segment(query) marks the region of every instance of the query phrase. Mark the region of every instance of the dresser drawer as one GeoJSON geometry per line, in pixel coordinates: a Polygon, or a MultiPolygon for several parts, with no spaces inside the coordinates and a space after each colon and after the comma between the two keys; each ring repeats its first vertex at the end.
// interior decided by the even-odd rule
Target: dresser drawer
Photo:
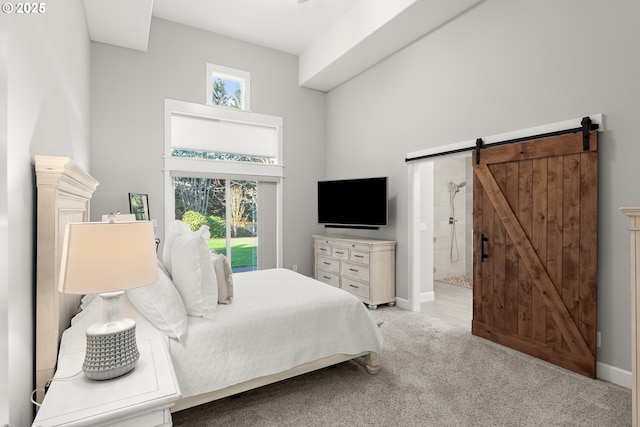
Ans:
{"type": "Polygon", "coordinates": [[[335,287],[339,287],[340,285],[340,277],[338,273],[334,273],[322,270],[318,270],[317,274],[316,275],[316,279],[327,284],[331,285],[335,287]]]}
{"type": "Polygon", "coordinates": [[[341,273],[347,275],[351,276],[355,278],[360,279],[365,281],[369,281],[369,267],[364,265],[343,261],[342,266],[341,273]]]}
{"type": "Polygon", "coordinates": [[[348,291],[353,294],[366,298],[369,298],[370,293],[369,290],[369,284],[350,279],[351,278],[342,278],[342,288],[348,291]]]}
{"type": "Polygon", "coordinates": [[[364,244],[355,243],[351,245],[352,252],[353,251],[368,253],[371,251],[371,246],[364,244]]]}
{"type": "Polygon", "coordinates": [[[332,246],[332,250],[331,254],[334,258],[345,259],[345,260],[349,259],[349,248],[341,246],[332,246]]]}
{"type": "Polygon", "coordinates": [[[350,260],[368,265],[370,262],[370,256],[369,252],[362,252],[354,250],[353,249],[350,253],[350,260]]]}
{"type": "Polygon", "coordinates": [[[331,245],[325,242],[318,242],[316,246],[316,254],[319,255],[330,256],[331,254],[331,245]]]}
{"type": "Polygon", "coordinates": [[[340,273],[340,261],[329,257],[319,256],[318,259],[318,270],[324,270],[329,272],[340,273]]]}

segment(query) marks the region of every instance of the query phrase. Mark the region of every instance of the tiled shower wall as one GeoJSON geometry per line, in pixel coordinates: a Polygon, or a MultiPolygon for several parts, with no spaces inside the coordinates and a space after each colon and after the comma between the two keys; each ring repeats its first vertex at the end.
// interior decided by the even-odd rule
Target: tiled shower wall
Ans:
{"type": "Polygon", "coordinates": [[[472,247],[471,243],[472,229],[472,173],[470,161],[468,157],[465,158],[444,158],[434,161],[434,264],[435,268],[434,279],[441,280],[446,277],[452,276],[471,275],[472,267],[472,247]],[[448,221],[451,214],[449,185],[450,181],[456,184],[467,182],[455,196],[454,201],[456,225],[455,238],[457,242],[457,252],[454,245],[453,259],[458,261],[451,261],[451,250],[452,228],[448,221]]]}

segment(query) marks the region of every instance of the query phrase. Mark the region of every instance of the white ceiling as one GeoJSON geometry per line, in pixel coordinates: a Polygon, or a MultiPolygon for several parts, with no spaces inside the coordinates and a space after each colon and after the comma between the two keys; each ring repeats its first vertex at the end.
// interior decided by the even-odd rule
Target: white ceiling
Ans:
{"type": "Polygon", "coordinates": [[[289,53],[299,55],[311,42],[328,29],[359,0],[310,0],[301,4],[295,0],[153,0],[153,16],[191,26],[289,53]]]}
{"type": "Polygon", "coordinates": [[[299,84],[303,86],[324,91],[330,90],[412,42],[434,30],[466,10],[485,0],[310,0],[301,2],[297,0],[84,0],[90,36],[95,41],[143,51],[147,49],[150,25],[153,16],[300,56],[299,84]]]}

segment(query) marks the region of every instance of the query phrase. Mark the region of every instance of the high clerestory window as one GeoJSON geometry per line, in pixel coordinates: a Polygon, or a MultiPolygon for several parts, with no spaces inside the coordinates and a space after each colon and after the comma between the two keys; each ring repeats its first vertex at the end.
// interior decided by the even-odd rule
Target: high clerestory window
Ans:
{"type": "Polygon", "coordinates": [[[250,111],[250,73],[245,71],[208,63],[206,69],[206,104],[226,107],[243,110],[250,111]]]}

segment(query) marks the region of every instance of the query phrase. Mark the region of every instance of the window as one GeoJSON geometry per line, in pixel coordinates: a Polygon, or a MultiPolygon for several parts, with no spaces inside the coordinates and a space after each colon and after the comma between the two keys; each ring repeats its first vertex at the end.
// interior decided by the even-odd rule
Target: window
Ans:
{"type": "Polygon", "coordinates": [[[207,64],[206,71],[206,104],[228,107],[243,110],[250,111],[250,73],[248,72],[231,68],[213,64],[207,64]]]}
{"type": "Polygon", "coordinates": [[[211,233],[210,248],[228,257],[235,272],[282,266],[282,181],[284,169],[282,165],[282,118],[231,109],[226,109],[165,99],[165,224],[178,218],[195,229],[208,224],[211,233]]]}

